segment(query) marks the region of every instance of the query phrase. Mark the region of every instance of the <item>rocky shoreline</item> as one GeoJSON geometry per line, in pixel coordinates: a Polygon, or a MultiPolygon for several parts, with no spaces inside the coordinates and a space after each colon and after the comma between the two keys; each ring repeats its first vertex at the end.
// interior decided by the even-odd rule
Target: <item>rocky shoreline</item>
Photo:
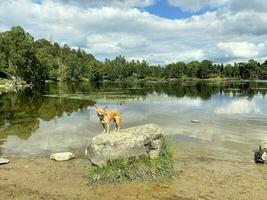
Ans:
{"type": "Polygon", "coordinates": [[[0,94],[4,92],[4,93],[12,91],[17,91],[23,88],[28,87],[32,87],[32,84],[26,84],[26,82],[22,81],[18,81],[16,82],[12,80],[5,80],[7,79],[1,80],[0,78],[0,94]]]}

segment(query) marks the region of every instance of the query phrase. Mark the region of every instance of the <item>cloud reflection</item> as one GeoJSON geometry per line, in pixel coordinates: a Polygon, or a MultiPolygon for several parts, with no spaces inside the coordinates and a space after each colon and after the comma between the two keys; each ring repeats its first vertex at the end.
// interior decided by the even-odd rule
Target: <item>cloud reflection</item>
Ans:
{"type": "Polygon", "coordinates": [[[234,99],[228,102],[227,102],[221,106],[217,107],[214,112],[218,114],[249,114],[253,113],[257,114],[261,114],[267,109],[262,106],[264,105],[261,105],[261,100],[255,98],[257,98],[257,97],[250,100],[245,98],[239,99],[234,99]]]}

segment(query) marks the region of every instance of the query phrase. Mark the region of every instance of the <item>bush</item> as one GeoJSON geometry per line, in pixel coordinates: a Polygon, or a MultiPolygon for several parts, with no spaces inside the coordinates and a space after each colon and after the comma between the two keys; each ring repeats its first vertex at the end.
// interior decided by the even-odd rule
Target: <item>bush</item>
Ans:
{"type": "Polygon", "coordinates": [[[90,185],[94,185],[104,183],[116,183],[120,182],[137,180],[140,181],[152,181],[166,179],[170,178],[175,175],[174,168],[174,148],[172,143],[166,138],[163,143],[161,151],[159,157],[156,159],[151,159],[147,156],[141,156],[138,158],[133,157],[126,159],[120,159],[109,161],[106,166],[101,167],[92,165],[89,168],[87,172],[87,180],[90,185]]]}

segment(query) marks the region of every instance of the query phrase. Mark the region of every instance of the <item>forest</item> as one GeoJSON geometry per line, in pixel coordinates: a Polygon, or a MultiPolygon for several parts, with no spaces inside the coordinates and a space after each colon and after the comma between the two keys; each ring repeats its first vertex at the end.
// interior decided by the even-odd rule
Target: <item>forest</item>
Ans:
{"type": "Polygon", "coordinates": [[[4,78],[18,80],[22,80],[28,83],[35,83],[39,84],[45,81],[101,81],[106,80],[110,81],[125,80],[168,80],[184,78],[195,79],[225,78],[240,79],[267,79],[267,61],[260,63],[252,59],[246,62],[242,62],[224,65],[225,64],[216,64],[209,60],[197,61],[192,61],[188,63],[180,62],[171,63],[164,66],[158,65],[152,65],[145,61],[133,60],[127,60],[120,55],[113,59],[106,59],[102,61],[97,60],[93,55],[79,48],[75,49],[70,47],[66,44],[62,45],[56,42],[49,41],[45,39],[40,39],[36,40],[20,26],[14,26],[10,30],[0,33],[0,78],[4,78]]]}

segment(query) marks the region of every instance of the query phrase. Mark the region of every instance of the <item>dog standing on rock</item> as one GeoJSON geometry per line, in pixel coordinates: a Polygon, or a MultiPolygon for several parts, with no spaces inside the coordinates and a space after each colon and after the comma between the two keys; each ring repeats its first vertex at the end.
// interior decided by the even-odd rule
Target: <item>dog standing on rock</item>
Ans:
{"type": "Polygon", "coordinates": [[[101,108],[97,108],[99,107],[95,106],[96,112],[99,118],[100,122],[102,125],[104,129],[103,133],[105,133],[109,134],[110,132],[110,125],[113,120],[114,122],[116,127],[114,131],[120,132],[120,127],[122,120],[121,116],[119,112],[114,110],[109,112],[105,109],[107,109],[107,107],[101,108]]]}

